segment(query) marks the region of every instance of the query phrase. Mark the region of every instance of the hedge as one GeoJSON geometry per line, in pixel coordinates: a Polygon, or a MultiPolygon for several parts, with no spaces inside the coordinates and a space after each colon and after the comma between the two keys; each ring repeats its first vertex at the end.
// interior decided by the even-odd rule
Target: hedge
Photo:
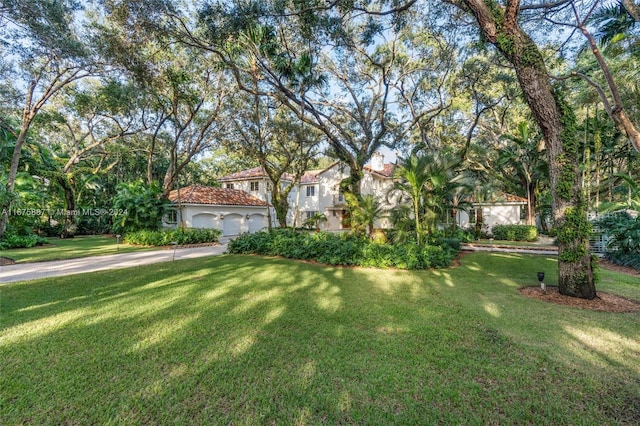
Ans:
{"type": "Polygon", "coordinates": [[[221,231],[217,229],[183,228],[179,229],[145,230],[130,232],[126,233],[123,241],[129,244],[151,246],[166,246],[174,244],[182,245],[218,242],[221,235],[221,231]]]}
{"type": "Polygon", "coordinates": [[[49,241],[47,239],[34,234],[28,235],[18,235],[7,233],[3,237],[0,241],[0,249],[29,248],[39,245],[48,244],[49,241]]]}
{"type": "Polygon", "coordinates": [[[337,234],[325,232],[298,232],[288,229],[276,229],[271,231],[264,231],[252,234],[243,234],[229,243],[227,252],[237,254],[247,254],[251,253],[305,260],[314,260],[322,264],[337,265],[353,265],[382,268],[417,269],[440,268],[448,267],[457,253],[451,241],[437,245],[419,246],[413,243],[399,245],[383,244],[377,243],[366,238],[354,236],[349,234],[337,234]]]}

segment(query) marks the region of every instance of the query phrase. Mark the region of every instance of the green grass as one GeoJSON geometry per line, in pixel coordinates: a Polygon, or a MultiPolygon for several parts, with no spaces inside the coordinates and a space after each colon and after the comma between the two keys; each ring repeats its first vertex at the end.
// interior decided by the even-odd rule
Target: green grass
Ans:
{"type": "Polygon", "coordinates": [[[110,254],[123,253],[134,251],[147,250],[153,249],[153,247],[145,247],[123,244],[121,239],[118,245],[115,237],[102,235],[100,236],[78,236],[74,238],[65,239],[55,238],[48,238],[50,244],[31,248],[19,249],[0,250],[0,256],[9,258],[19,263],[35,262],[78,258],[110,254]]]}
{"type": "MultiPolygon", "coordinates": [[[[536,271],[545,270],[550,286],[557,269],[554,257],[495,253],[473,253],[462,258],[462,267],[420,272],[329,267],[281,259],[230,255],[0,286],[0,424],[384,424],[637,424],[640,420],[640,313],[612,314],[554,305],[520,296],[517,287],[537,284],[536,271]]],[[[638,279],[602,270],[600,289],[640,299],[638,279]]]]}

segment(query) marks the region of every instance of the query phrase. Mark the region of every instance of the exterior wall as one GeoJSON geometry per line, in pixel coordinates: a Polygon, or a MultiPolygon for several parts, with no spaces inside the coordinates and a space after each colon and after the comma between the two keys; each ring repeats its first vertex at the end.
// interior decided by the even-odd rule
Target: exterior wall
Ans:
{"type": "MultiPolygon", "coordinates": [[[[520,218],[523,205],[519,204],[498,204],[496,205],[482,205],[474,206],[475,209],[482,208],[483,223],[486,228],[490,231],[493,226],[499,224],[511,225],[514,224],[523,224],[523,222],[520,218]]],[[[457,220],[460,227],[465,228],[475,225],[469,222],[469,216],[467,212],[459,210],[457,216],[457,220]]]]}
{"type": "Polygon", "coordinates": [[[342,180],[349,176],[349,167],[337,164],[322,172],[318,176],[319,195],[318,200],[318,211],[322,213],[327,217],[327,221],[322,224],[321,229],[332,230],[334,231],[344,229],[342,222],[344,209],[346,211],[346,204],[340,196],[339,185],[342,180]]]}
{"type": "MultiPolygon", "coordinates": [[[[246,192],[261,200],[266,201],[271,205],[271,195],[266,186],[271,182],[265,177],[256,177],[256,178],[232,180],[221,182],[222,188],[227,188],[229,184],[233,185],[233,189],[238,189],[246,192]],[[251,191],[251,182],[258,182],[259,187],[258,191],[251,191]]],[[[290,227],[293,223],[294,210],[296,199],[297,186],[294,187],[288,196],[289,205],[290,207],[287,216],[287,223],[290,227]]],[[[278,222],[274,208],[270,206],[270,214],[272,226],[278,226],[278,222]]],[[[288,183],[288,181],[281,185],[284,189],[288,183]]]]}
{"type": "Polygon", "coordinates": [[[183,219],[184,226],[188,228],[212,228],[221,230],[224,236],[236,235],[245,232],[256,232],[267,227],[267,214],[266,207],[238,206],[198,205],[184,205],[180,211],[178,211],[177,223],[169,224],[165,224],[165,226],[174,228],[181,224],[181,219],[183,219]]]}
{"type": "MultiPolygon", "coordinates": [[[[393,196],[389,197],[389,192],[393,186],[393,179],[383,177],[377,174],[365,172],[361,185],[361,193],[364,195],[373,195],[378,201],[382,210],[386,212],[397,206],[397,197],[393,196]]],[[[383,228],[388,229],[392,227],[390,220],[386,217],[381,217],[374,224],[374,228],[383,228]]]]}

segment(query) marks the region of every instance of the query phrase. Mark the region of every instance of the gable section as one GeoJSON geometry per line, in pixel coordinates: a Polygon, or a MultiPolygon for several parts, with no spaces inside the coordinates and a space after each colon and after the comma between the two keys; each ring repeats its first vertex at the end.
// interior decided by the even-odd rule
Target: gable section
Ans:
{"type": "Polygon", "coordinates": [[[379,170],[375,170],[373,169],[369,166],[365,166],[364,169],[365,171],[369,172],[373,175],[378,175],[384,178],[392,178],[394,173],[395,168],[395,164],[387,163],[385,163],[383,169],[379,170]]]}

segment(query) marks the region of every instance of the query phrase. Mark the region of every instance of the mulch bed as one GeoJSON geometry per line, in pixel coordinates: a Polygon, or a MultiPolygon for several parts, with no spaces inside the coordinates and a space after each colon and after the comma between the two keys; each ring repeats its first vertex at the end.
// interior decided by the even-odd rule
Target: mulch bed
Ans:
{"type": "Polygon", "coordinates": [[[611,262],[605,259],[600,259],[598,262],[598,266],[602,267],[602,268],[622,273],[629,275],[636,276],[640,277],[640,270],[635,269],[630,267],[618,265],[611,262]]]}
{"type": "Polygon", "coordinates": [[[594,300],[589,300],[562,295],[558,291],[557,287],[547,286],[546,293],[542,293],[540,286],[533,286],[531,287],[524,287],[519,289],[520,293],[528,297],[552,303],[597,311],[621,313],[628,312],[635,312],[640,311],[640,303],[623,297],[604,292],[597,292],[597,296],[594,300]]]}
{"type": "Polygon", "coordinates": [[[15,261],[9,258],[4,257],[0,257],[0,266],[4,266],[11,265],[15,264],[15,261]]]}
{"type": "MultiPolygon", "coordinates": [[[[547,286],[545,295],[539,286],[521,287],[519,290],[524,296],[562,305],[598,311],[619,313],[640,311],[640,302],[632,300],[619,296],[604,292],[597,292],[597,297],[592,300],[583,299],[562,295],[558,291],[558,287],[547,286]]],[[[640,277],[640,271],[633,268],[617,265],[602,259],[597,264],[602,268],[629,275],[640,277]]],[[[460,258],[472,254],[468,252],[460,252],[458,256],[454,261],[452,265],[454,267],[460,266],[460,258]]]]}
{"type": "MultiPolygon", "coordinates": [[[[563,305],[598,311],[622,313],[627,312],[636,312],[640,311],[640,302],[632,300],[619,296],[604,292],[597,292],[597,296],[594,300],[589,300],[572,297],[559,294],[557,287],[547,286],[545,295],[539,286],[532,286],[519,289],[520,293],[528,297],[563,305]]],[[[617,265],[603,259],[597,263],[602,268],[629,275],[640,277],[640,271],[633,268],[617,265]]]]}

